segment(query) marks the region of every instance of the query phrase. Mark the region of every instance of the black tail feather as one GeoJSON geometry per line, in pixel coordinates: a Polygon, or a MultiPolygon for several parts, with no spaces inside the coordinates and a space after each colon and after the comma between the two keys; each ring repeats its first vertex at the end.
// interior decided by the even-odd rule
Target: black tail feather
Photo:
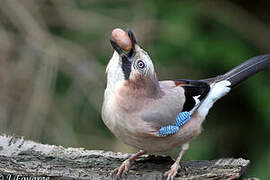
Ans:
{"type": "Polygon", "coordinates": [[[234,68],[230,71],[223,75],[225,79],[231,82],[231,87],[234,87],[254,74],[267,68],[270,68],[270,54],[266,54],[266,55],[257,56],[250,59],[234,68]]]}
{"type": "Polygon", "coordinates": [[[243,63],[237,66],[228,72],[223,75],[218,76],[214,78],[207,79],[203,80],[207,82],[210,84],[214,82],[218,82],[223,80],[227,80],[231,82],[231,86],[229,87],[234,87],[241,83],[241,82],[245,80],[254,74],[267,68],[270,68],[270,54],[265,54],[267,55],[262,55],[251,58],[243,63]]]}

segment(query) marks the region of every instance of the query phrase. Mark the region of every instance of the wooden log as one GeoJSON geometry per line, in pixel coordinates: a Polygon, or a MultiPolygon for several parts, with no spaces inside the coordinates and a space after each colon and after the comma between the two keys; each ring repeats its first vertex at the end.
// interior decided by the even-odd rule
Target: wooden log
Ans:
{"type": "MultiPolygon", "coordinates": [[[[49,145],[42,144],[14,137],[2,135],[0,138],[0,180],[6,179],[11,180],[36,180],[63,179],[67,180],[72,179],[110,179],[114,178],[110,174],[112,170],[120,165],[130,154],[127,154],[93,150],[86,150],[82,148],[65,148],[61,146],[49,145]]],[[[221,179],[240,179],[244,177],[249,161],[241,158],[237,159],[228,158],[230,159],[208,160],[181,162],[181,168],[175,179],[181,180],[186,179],[206,180],[221,179]]],[[[169,169],[173,162],[171,158],[167,156],[159,156],[147,155],[139,158],[132,167],[128,174],[124,175],[122,179],[145,179],[164,179],[163,174],[165,171],[169,169]]]]}

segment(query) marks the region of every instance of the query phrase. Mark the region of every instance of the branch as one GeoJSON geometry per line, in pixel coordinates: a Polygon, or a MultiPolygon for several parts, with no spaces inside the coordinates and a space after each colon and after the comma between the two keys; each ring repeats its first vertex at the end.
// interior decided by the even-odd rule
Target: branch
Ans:
{"type": "MultiPolygon", "coordinates": [[[[65,148],[61,146],[50,145],[46,145],[14,137],[2,135],[0,138],[0,180],[5,178],[27,180],[23,177],[30,177],[29,180],[46,179],[63,179],[67,180],[72,179],[111,179],[110,172],[119,165],[130,155],[128,154],[91,150],[86,150],[82,148],[65,148]]],[[[175,179],[202,179],[206,180],[221,179],[239,179],[243,177],[246,171],[249,161],[241,158],[237,159],[227,159],[181,162],[181,168],[175,179]]],[[[127,175],[123,176],[123,179],[162,179],[165,171],[169,169],[173,162],[171,158],[167,156],[154,156],[149,155],[139,158],[128,173],[127,175]]]]}

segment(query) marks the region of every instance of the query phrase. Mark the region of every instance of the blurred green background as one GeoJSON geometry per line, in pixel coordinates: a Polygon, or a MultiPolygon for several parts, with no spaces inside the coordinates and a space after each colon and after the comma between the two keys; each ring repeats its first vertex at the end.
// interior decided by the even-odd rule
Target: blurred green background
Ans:
{"type": "MultiPolygon", "coordinates": [[[[100,149],[125,152],[133,152],[138,151],[117,140],[109,131],[102,122],[100,114],[104,90],[106,83],[104,71],[113,52],[109,40],[112,29],[118,27],[125,29],[132,29],[136,35],[138,43],[150,54],[155,64],[160,79],[172,79],[176,78],[199,79],[211,77],[224,73],[230,69],[251,57],[270,52],[270,1],[239,0],[235,1],[211,0],[206,1],[152,0],[145,1],[99,0],[2,0],[0,8],[0,133],[20,136],[44,143],[76,147],[84,147],[88,149],[100,149]]],[[[251,160],[248,176],[270,179],[270,70],[258,74],[243,83],[215,105],[204,124],[204,132],[192,142],[189,151],[184,155],[184,160],[210,159],[225,157],[241,157],[251,160]]],[[[168,153],[175,157],[178,150],[168,153]]]]}

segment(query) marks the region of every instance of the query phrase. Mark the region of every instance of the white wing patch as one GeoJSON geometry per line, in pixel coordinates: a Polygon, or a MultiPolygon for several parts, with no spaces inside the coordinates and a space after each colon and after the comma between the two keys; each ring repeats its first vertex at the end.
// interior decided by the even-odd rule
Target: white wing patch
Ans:
{"type": "Polygon", "coordinates": [[[231,84],[232,83],[226,80],[222,80],[224,81],[217,82],[210,85],[211,89],[209,93],[205,99],[202,102],[198,109],[199,113],[204,117],[207,115],[209,110],[217,100],[221,98],[227,94],[232,89],[229,87],[231,84]]]}
{"type": "Polygon", "coordinates": [[[195,101],[195,106],[200,103],[199,97],[200,99],[201,95],[197,95],[199,96],[194,96],[193,98],[195,101]]]}
{"type": "Polygon", "coordinates": [[[202,96],[200,95],[196,96],[193,96],[194,101],[195,99],[195,104],[194,108],[190,111],[190,114],[194,114],[193,113],[197,108],[200,104],[201,102],[199,98],[202,96]]]}

